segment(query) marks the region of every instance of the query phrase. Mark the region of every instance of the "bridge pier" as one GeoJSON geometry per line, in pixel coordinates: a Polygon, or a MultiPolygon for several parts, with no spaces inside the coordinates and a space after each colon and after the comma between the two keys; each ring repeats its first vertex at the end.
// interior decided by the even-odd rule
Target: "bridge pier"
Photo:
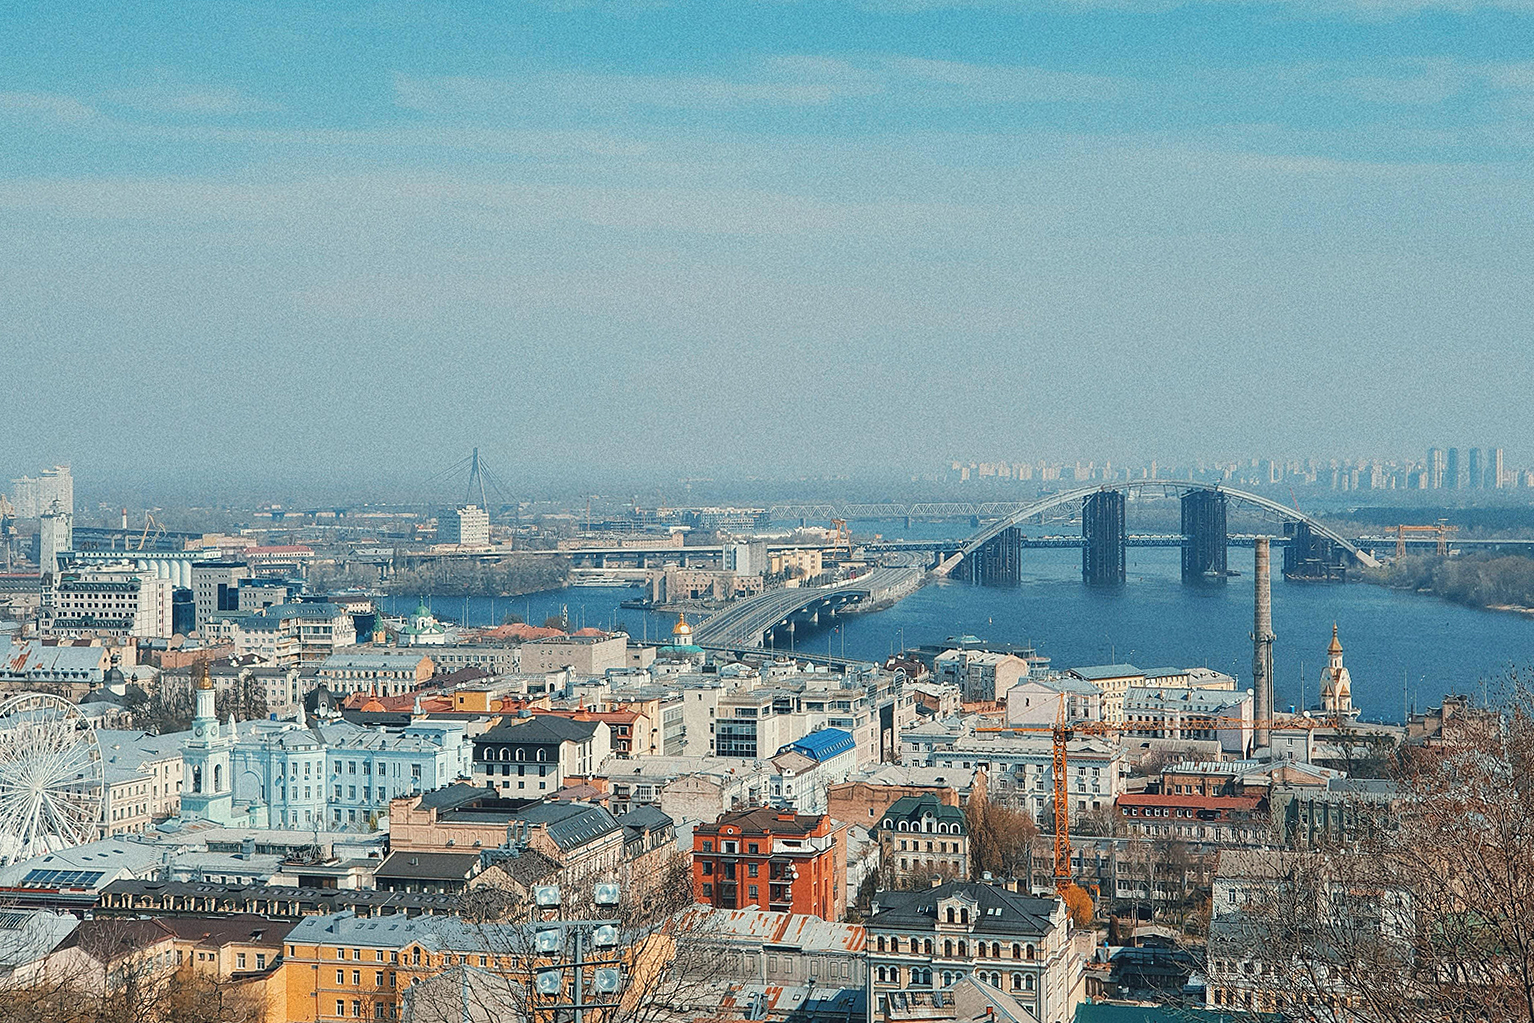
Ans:
{"type": "Polygon", "coordinates": [[[1199,490],[1188,493],[1181,498],[1181,520],[1184,539],[1182,549],[1182,581],[1187,582],[1224,582],[1228,574],[1227,554],[1228,550],[1227,499],[1223,493],[1199,490]]]}
{"type": "Polygon", "coordinates": [[[1090,585],[1117,585],[1125,582],[1127,537],[1124,492],[1116,490],[1102,490],[1083,497],[1082,518],[1082,533],[1084,540],[1082,569],[1084,582],[1090,585]]]}
{"type": "Polygon", "coordinates": [[[961,564],[964,576],[970,583],[988,586],[1019,586],[1021,581],[1021,531],[1016,527],[1009,527],[966,557],[961,564]]]}
{"type": "Polygon", "coordinates": [[[1345,582],[1350,556],[1345,549],[1325,536],[1317,536],[1307,522],[1285,522],[1284,532],[1288,542],[1284,549],[1283,572],[1286,579],[1302,581],[1345,582]]]}

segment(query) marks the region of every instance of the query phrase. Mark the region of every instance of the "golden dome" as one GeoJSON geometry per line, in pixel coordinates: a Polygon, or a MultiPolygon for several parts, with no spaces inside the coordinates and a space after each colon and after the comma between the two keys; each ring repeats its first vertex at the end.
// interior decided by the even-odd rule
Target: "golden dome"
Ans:
{"type": "Polygon", "coordinates": [[[201,665],[200,672],[197,684],[197,688],[204,690],[212,689],[213,687],[207,663],[203,662],[201,665]]]}
{"type": "Polygon", "coordinates": [[[678,621],[671,632],[674,637],[690,637],[693,632],[693,628],[685,621],[685,612],[679,614],[678,621]]]}
{"type": "Polygon", "coordinates": [[[1338,635],[1338,626],[1334,621],[1333,635],[1327,652],[1332,655],[1338,655],[1342,653],[1342,647],[1338,635]]]}

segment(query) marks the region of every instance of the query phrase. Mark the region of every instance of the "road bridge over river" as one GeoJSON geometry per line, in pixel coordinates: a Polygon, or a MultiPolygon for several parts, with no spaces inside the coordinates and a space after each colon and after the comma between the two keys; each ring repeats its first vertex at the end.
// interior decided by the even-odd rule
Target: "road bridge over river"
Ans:
{"type": "Polygon", "coordinates": [[[896,600],[920,586],[923,572],[915,567],[878,568],[854,580],[826,587],[803,587],[772,590],[726,607],[698,624],[693,633],[694,642],[705,647],[754,648],[770,645],[790,648],[795,630],[820,625],[858,605],[866,607],[896,600]]]}

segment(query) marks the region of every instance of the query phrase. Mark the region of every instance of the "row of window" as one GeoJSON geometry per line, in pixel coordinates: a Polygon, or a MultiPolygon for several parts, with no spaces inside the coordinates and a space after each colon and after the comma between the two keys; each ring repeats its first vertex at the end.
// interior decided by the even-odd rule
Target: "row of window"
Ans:
{"type": "MultiPolygon", "coordinates": [[[[1010,958],[1015,959],[1035,960],[1037,955],[1036,945],[1029,943],[1011,942],[1009,949],[1004,949],[1003,943],[979,941],[975,946],[975,958],[1004,958],[1003,952],[1010,950],[1010,958]]],[[[929,938],[920,938],[908,937],[905,951],[911,954],[933,955],[935,942],[929,938]]],[[[969,958],[968,941],[961,939],[956,943],[951,939],[945,939],[942,946],[944,958],[953,958],[956,948],[959,958],[969,958]]],[[[876,951],[898,953],[902,951],[900,936],[892,936],[888,940],[882,935],[875,940],[876,951]]]]}
{"type": "MultiPolygon", "coordinates": [[[[480,759],[484,761],[527,761],[527,752],[525,748],[519,747],[512,751],[510,747],[501,747],[497,749],[489,747],[482,747],[480,759]]],[[[548,749],[539,747],[536,751],[536,760],[542,762],[548,760],[548,749]]]]}
{"type": "MultiPolygon", "coordinates": [[[[925,851],[945,853],[951,852],[956,853],[960,852],[959,842],[950,843],[945,841],[936,843],[938,848],[934,851],[934,842],[925,842],[925,851]]],[[[913,841],[908,844],[906,840],[900,840],[899,845],[899,851],[921,851],[921,843],[913,841]]]]}
{"type": "MultiPolygon", "coordinates": [[[[1033,975],[1013,971],[1010,975],[1010,989],[1017,992],[1032,992],[1036,988],[1033,975]]],[[[914,967],[909,970],[909,987],[932,986],[933,969],[924,967],[914,967]]],[[[875,978],[879,983],[902,984],[900,967],[880,967],[875,969],[875,978]]],[[[993,987],[1001,988],[1007,982],[999,971],[979,971],[976,975],[979,979],[989,982],[993,987]]],[[[944,970],[939,975],[943,987],[951,986],[965,975],[963,971],[950,971],[944,970]]]]}

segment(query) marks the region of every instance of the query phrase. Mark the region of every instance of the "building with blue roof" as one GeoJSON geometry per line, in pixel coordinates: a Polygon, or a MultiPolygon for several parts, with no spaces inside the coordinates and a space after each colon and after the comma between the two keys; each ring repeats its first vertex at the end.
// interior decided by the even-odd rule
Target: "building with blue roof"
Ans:
{"type": "Polygon", "coordinates": [[[770,786],[774,805],[790,807],[801,813],[824,813],[827,808],[827,793],[830,786],[844,782],[857,767],[856,741],[850,732],[834,728],[821,728],[781,747],[770,761],[774,768],[770,786]]]}
{"type": "Polygon", "coordinates": [[[851,733],[840,729],[830,728],[822,728],[780,748],[777,753],[793,750],[822,763],[850,751],[855,751],[856,743],[851,733]]]}

